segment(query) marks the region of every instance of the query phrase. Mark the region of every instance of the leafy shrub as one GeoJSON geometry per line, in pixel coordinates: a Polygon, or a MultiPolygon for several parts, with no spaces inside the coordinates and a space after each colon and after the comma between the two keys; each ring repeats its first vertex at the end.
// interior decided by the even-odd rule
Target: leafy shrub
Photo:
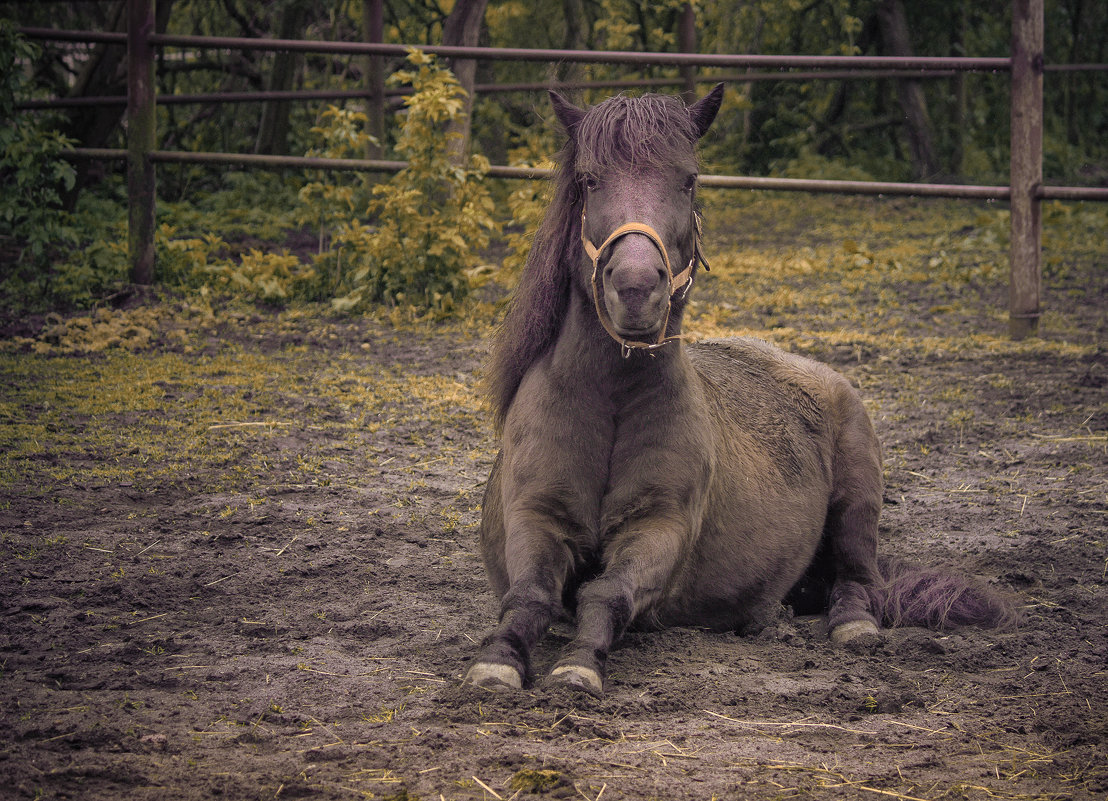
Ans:
{"type": "Polygon", "coordinates": [[[488,245],[490,234],[498,228],[493,216],[493,202],[482,180],[489,167],[487,159],[474,154],[466,167],[452,164],[448,155],[446,127],[463,113],[463,90],[451,73],[430,56],[412,49],[407,58],[413,69],[399,71],[389,78],[391,83],[409,83],[416,91],[404,101],[408,111],[396,145],[397,155],[409,164],[387,182],[373,186],[373,198],[367,210],[376,221],[375,227],[353,220],[341,224],[333,235],[333,251],[320,259],[324,271],[338,272],[345,293],[332,301],[337,310],[350,311],[381,302],[447,312],[469,290],[465,271],[477,265],[479,251],[488,245]]]}
{"type": "Polygon", "coordinates": [[[291,300],[313,298],[316,294],[316,270],[285,249],[278,252],[266,252],[258,248],[251,248],[235,259],[230,257],[231,246],[220,236],[210,233],[197,237],[179,236],[176,227],[163,224],[156,230],[155,243],[159,271],[165,282],[187,287],[199,287],[205,292],[215,289],[240,298],[280,304],[291,300]]]}
{"type": "Polygon", "coordinates": [[[887,180],[909,181],[908,165],[893,159],[883,159],[875,157],[849,159],[826,157],[816,152],[809,143],[799,145],[798,151],[794,157],[773,165],[773,173],[782,177],[854,181],[874,181],[876,175],[885,176],[887,180]]]}
{"type": "Polygon", "coordinates": [[[219,261],[204,268],[215,286],[230,289],[234,295],[270,302],[284,302],[295,297],[304,297],[315,284],[315,269],[303,264],[298,257],[283,249],[280,253],[266,252],[253,248],[241,256],[241,261],[237,264],[229,260],[219,261]]]}
{"type": "Polygon", "coordinates": [[[177,236],[178,230],[174,225],[162,224],[155,230],[155,252],[159,275],[163,282],[185,286],[202,286],[208,284],[212,269],[212,265],[218,261],[217,254],[226,249],[226,242],[218,235],[211,232],[198,237],[177,236]]]}
{"type": "MultiPolygon", "coordinates": [[[[410,52],[407,68],[390,79],[413,87],[395,153],[409,165],[385,183],[362,174],[318,173],[297,193],[297,209],[289,213],[290,185],[274,177],[228,173],[229,190],[204,195],[199,203],[160,203],[155,248],[158,280],[167,286],[216,291],[269,303],[330,298],[338,311],[362,310],[380,303],[405,311],[449,313],[469,289],[469,276],[498,226],[493,218],[494,203],[483,181],[489,162],[476,155],[465,166],[450,163],[448,126],[463,113],[463,90],[450,72],[419,51],[410,52]],[[298,223],[319,227],[321,252],[307,263],[286,250],[270,252],[256,243],[282,240],[298,223]]],[[[39,260],[26,277],[3,281],[5,291],[21,280],[18,292],[67,307],[93,307],[127,282],[126,205],[99,192],[82,194],[76,215],[60,210],[60,187],[71,185],[75,173],[61,155],[68,142],[31,122],[1,129],[3,179],[16,190],[0,194],[0,238],[10,229],[18,231],[27,258],[39,260]]],[[[326,108],[312,132],[317,144],[308,152],[329,157],[360,156],[371,139],[364,131],[366,115],[333,107],[326,108]]],[[[5,28],[0,47],[4,67],[27,55],[29,47],[5,28]]],[[[1,112],[11,113],[22,79],[14,70],[4,68],[1,112]]]]}
{"type": "MultiPolygon", "coordinates": [[[[371,200],[372,181],[364,174],[337,176],[332,172],[326,181],[322,171],[317,171],[317,179],[304,185],[299,192],[300,207],[296,216],[298,221],[315,226],[319,233],[321,253],[327,241],[328,233],[356,215],[359,209],[367,208],[371,200]]],[[[362,129],[369,119],[365,113],[329,105],[321,115],[320,123],[309,130],[317,143],[305,155],[332,158],[354,158],[364,156],[366,146],[377,141],[362,129]]]]}
{"type": "MultiPolygon", "coordinates": [[[[510,279],[516,279],[524,266],[535,235],[542,221],[550,200],[550,187],[548,182],[536,181],[525,181],[507,197],[513,225],[505,237],[509,252],[504,259],[502,267],[506,277],[510,279]]],[[[551,163],[544,163],[542,167],[552,167],[551,163]]]]}
{"type": "Polygon", "coordinates": [[[116,291],[128,282],[129,268],[126,239],[122,237],[117,239],[94,239],[81,247],[73,249],[55,264],[49,287],[49,298],[56,306],[82,308],[92,308],[106,295],[116,291]]]}
{"type": "Polygon", "coordinates": [[[0,238],[14,243],[16,264],[38,271],[46,269],[53,250],[73,242],[75,237],[68,214],[61,209],[61,192],[73,188],[76,174],[74,168],[61,154],[72,146],[72,141],[48,127],[45,118],[27,113],[17,113],[15,106],[18,99],[27,93],[27,80],[21,64],[33,59],[38,49],[16,33],[10,21],[0,19],[0,118],[6,122],[0,126],[0,211],[0,238]]]}

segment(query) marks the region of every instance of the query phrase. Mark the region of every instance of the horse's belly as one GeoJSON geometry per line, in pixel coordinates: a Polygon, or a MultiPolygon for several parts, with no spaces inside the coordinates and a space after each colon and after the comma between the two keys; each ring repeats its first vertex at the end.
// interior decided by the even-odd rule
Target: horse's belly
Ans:
{"type": "Polygon", "coordinates": [[[830,497],[828,488],[817,483],[806,493],[789,498],[775,495],[748,498],[746,503],[733,497],[729,498],[728,513],[718,511],[707,518],[696,543],[675,579],[657,616],[662,625],[697,625],[723,630],[748,630],[760,628],[777,613],[784,596],[802,576],[814,557],[822,535],[830,497]]]}

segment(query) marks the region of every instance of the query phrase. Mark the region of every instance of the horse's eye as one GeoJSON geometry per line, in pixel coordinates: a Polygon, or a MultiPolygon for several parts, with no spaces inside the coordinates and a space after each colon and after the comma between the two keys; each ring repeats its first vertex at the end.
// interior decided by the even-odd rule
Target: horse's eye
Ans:
{"type": "Polygon", "coordinates": [[[598,188],[599,184],[598,180],[594,176],[588,175],[583,178],[583,185],[586,191],[592,192],[598,188]]]}
{"type": "Polygon", "coordinates": [[[695,174],[690,174],[686,179],[683,187],[683,191],[690,192],[695,188],[698,176],[695,174]]]}

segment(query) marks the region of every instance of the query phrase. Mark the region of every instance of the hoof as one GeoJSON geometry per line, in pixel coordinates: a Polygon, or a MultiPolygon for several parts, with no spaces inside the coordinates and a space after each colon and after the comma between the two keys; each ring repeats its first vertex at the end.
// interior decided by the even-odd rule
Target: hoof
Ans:
{"type": "Polygon", "coordinates": [[[492,663],[478,662],[471,667],[464,678],[462,683],[470,683],[488,690],[521,689],[522,685],[522,678],[517,670],[507,665],[492,663]]]}
{"type": "Polygon", "coordinates": [[[603,692],[603,680],[599,673],[593,669],[571,665],[557,666],[549,675],[553,681],[579,689],[599,697],[603,692]]]}
{"type": "Polygon", "coordinates": [[[832,641],[838,644],[843,644],[867,635],[878,635],[879,630],[875,623],[870,620],[861,619],[847,622],[835,627],[830,633],[830,637],[832,641]]]}

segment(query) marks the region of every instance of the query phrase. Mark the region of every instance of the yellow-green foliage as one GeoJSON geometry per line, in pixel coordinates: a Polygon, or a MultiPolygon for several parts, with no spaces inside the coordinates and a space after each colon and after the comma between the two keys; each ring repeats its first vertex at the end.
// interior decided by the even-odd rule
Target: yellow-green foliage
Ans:
{"type": "MultiPolygon", "coordinates": [[[[525,263],[535,234],[543,218],[550,199],[549,187],[546,182],[528,181],[523,183],[508,196],[508,204],[511,212],[512,226],[507,232],[505,239],[510,250],[502,265],[502,280],[514,282],[525,263]]],[[[544,168],[552,164],[543,164],[544,168]]]]}
{"type": "MultiPolygon", "coordinates": [[[[318,171],[316,179],[304,185],[298,194],[299,206],[296,215],[297,221],[313,225],[319,232],[321,251],[333,229],[360,215],[368,206],[373,185],[366,173],[348,174],[318,171]]],[[[369,118],[365,113],[329,105],[320,116],[320,124],[312,127],[309,132],[317,139],[317,145],[307,151],[307,155],[331,158],[363,158],[368,144],[376,143],[376,139],[363,130],[369,118]]]]}
{"type": "Polygon", "coordinates": [[[453,75],[430,56],[412,49],[407,59],[412,68],[394,73],[390,82],[411,84],[415,92],[406,99],[406,118],[396,145],[397,153],[408,165],[387,182],[374,187],[369,212],[376,220],[375,227],[352,221],[339,227],[334,236],[333,265],[349,276],[350,290],[333,302],[336,309],[346,311],[379,302],[449,311],[468,289],[465,271],[479,264],[479,252],[488,245],[490,234],[498,228],[493,216],[493,202],[482,181],[488,168],[488,160],[474,154],[466,167],[450,163],[448,125],[464,113],[464,92],[453,75]]]}
{"type": "Polygon", "coordinates": [[[564,779],[557,771],[545,769],[523,769],[514,774],[509,782],[509,789],[521,792],[540,794],[552,790],[565,783],[564,779]]]}
{"type": "Polygon", "coordinates": [[[313,286],[316,273],[312,267],[305,265],[296,256],[283,249],[280,253],[264,252],[252,248],[242,256],[238,265],[228,261],[221,261],[209,266],[205,271],[212,277],[214,285],[229,288],[237,297],[256,298],[267,301],[283,301],[296,296],[303,297],[304,293],[297,290],[302,286],[309,289],[313,286]]]}
{"type": "Polygon", "coordinates": [[[86,316],[78,316],[66,320],[54,313],[47,315],[46,324],[37,340],[16,340],[15,345],[29,344],[35,353],[90,353],[118,347],[134,349],[143,348],[149,344],[159,324],[159,311],[152,308],[141,308],[128,312],[113,311],[104,307],[86,316]]]}
{"type": "Polygon", "coordinates": [[[207,234],[201,237],[175,238],[176,228],[163,223],[155,232],[155,243],[159,273],[163,280],[187,286],[212,288],[242,299],[270,302],[284,302],[295,298],[304,299],[316,296],[317,274],[315,269],[284,249],[279,252],[267,252],[252,247],[235,259],[229,257],[230,247],[219,235],[207,234]]]}
{"type": "MultiPolygon", "coordinates": [[[[965,343],[965,335],[1005,340],[1008,267],[1008,211],[978,202],[847,198],[830,196],[725,193],[717,190],[705,192],[707,227],[704,246],[713,270],[701,278],[686,319],[686,330],[695,336],[721,336],[745,331],[780,340],[785,329],[801,336],[829,338],[874,337],[882,338],[925,335],[965,343]]],[[[1085,334],[1055,312],[1050,299],[1050,278],[1063,277],[1074,266],[1095,263],[1108,229],[1108,209],[1092,204],[1049,204],[1044,204],[1044,327],[1054,339],[1082,340],[1085,334]]]]}
{"type": "MultiPolygon", "coordinates": [[[[261,477],[299,483],[331,482],[310,443],[277,458],[257,452],[255,442],[326,425],[330,438],[347,439],[345,451],[365,460],[366,436],[418,415],[435,420],[435,430],[444,425],[471,430],[486,425],[476,380],[441,374],[415,375],[399,366],[366,374],[359,349],[330,351],[326,360],[303,360],[307,346],[292,346],[270,353],[226,343],[211,351],[210,311],[199,305],[184,309],[155,306],[137,313],[100,313],[68,323],[68,337],[87,326],[106,331],[113,319],[145,320],[151,329],[163,332],[177,325],[182,334],[167,336],[178,348],[128,349],[119,343],[85,359],[61,355],[77,349],[75,341],[57,346],[46,343],[35,352],[0,352],[0,467],[0,493],[14,486],[39,488],[46,495],[68,486],[130,482],[138,486],[170,476],[187,481],[198,492],[248,487],[261,477]]],[[[310,334],[313,350],[334,337],[328,321],[316,312],[284,311],[257,323],[252,312],[224,309],[219,317],[277,340],[287,333],[310,334]]],[[[467,459],[468,451],[447,443],[436,446],[435,458],[467,459]]],[[[411,442],[419,446],[419,432],[413,429],[411,442]]]]}
{"type": "Polygon", "coordinates": [[[201,237],[176,237],[177,228],[168,224],[162,224],[155,230],[155,249],[159,276],[164,280],[189,284],[202,279],[216,260],[216,253],[225,249],[227,244],[216,234],[208,233],[201,237]]]}
{"type": "MultiPolygon", "coordinates": [[[[308,264],[287,250],[269,251],[256,247],[240,252],[226,232],[182,233],[178,225],[163,224],[156,230],[156,248],[158,279],[172,285],[207,287],[238,298],[276,303],[330,298],[336,311],[364,311],[379,303],[413,312],[452,313],[457,302],[469,292],[469,277],[497,229],[493,201],[484,182],[489,163],[481,156],[472,156],[464,167],[450,162],[448,126],[464,113],[464,93],[454,76],[431,57],[413,49],[408,58],[411,68],[397,72],[389,80],[412,85],[415,92],[404,101],[407,109],[395,152],[408,166],[384,183],[373,183],[365,174],[318,173],[298,192],[298,207],[290,218],[318,229],[321,249],[308,264]]],[[[366,114],[329,106],[311,132],[317,143],[308,154],[330,158],[361,157],[372,138],[364,130],[366,114]]],[[[176,208],[172,218],[187,223],[189,231],[205,230],[205,221],[176,208]]],[[[123,263],[122,245],[109,248],[113,260],[123,263]]]]}

